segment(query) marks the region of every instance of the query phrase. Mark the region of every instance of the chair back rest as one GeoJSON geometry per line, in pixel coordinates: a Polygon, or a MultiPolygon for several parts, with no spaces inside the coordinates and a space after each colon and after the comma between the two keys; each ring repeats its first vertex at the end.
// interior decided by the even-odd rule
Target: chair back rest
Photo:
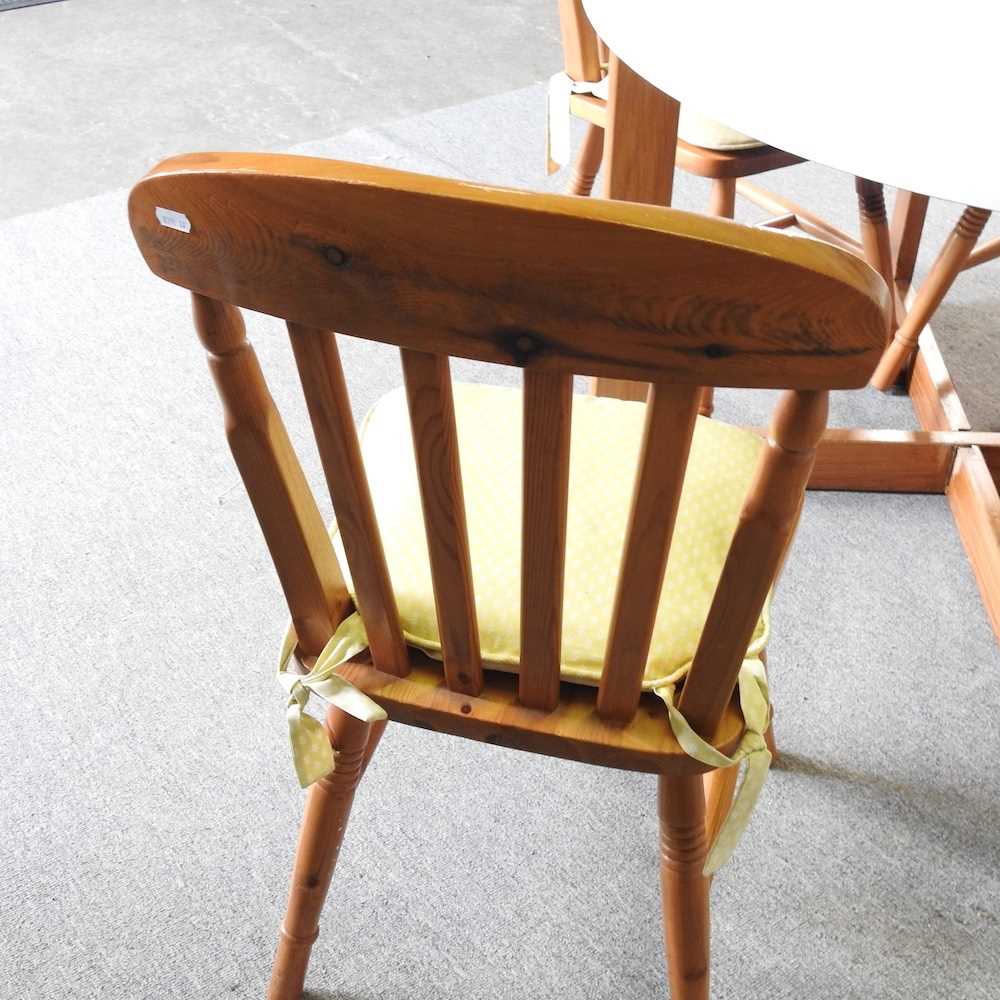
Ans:
{"type": "Polygon", "coordinates": [[[582,0],[559,0],[559,17],[564,60],[564,70],[569,77],[575,81],[595,82],[600,80],[602,75],[602,45],[583,7],[582,0]]]}
{"type": "Polygon", "coordinates": [[[628,722],[638,702],[702,385],[790,389],[780,403],[735,535],[681,704],[697,731],[711,733],[720,717],[792,531],[826,415],[827,390],[865,385],[885,340],[887,291],[876,273],[856,257],[824,244],[662,208],[498,189],[347,163],[277,155],[202,154],[166,160],[133,189],[129,210],[134,235],[151,270],[194,293],[195,321],[225,407],[228,437],[277,568],[304,654],[318,653],[350,606],[328,537],[245,333],[238,306],[285,319],[374,662],[380,670],[405,676],[409,665],[333,331],[396,345],[401,351],[447,685],[475,696],[483,681],[448,356],[522,367],[524,415],[520,702],[547,710],[558,703],[573,374],[649,382],[645,425],[598,700],[603,718],[628,722]]]}

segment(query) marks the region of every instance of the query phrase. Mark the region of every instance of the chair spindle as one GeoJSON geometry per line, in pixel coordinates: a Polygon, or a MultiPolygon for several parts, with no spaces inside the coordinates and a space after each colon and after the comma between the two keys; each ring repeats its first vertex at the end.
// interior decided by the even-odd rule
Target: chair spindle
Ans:
{"type": "Polygon", "coordinates": [[[289,322],[287,326],[316,441],[356,594],[356,602],[365,625],[374,663],[384,672],[404,677],[409,671],[409,662],[363,464],[335,335],[331,332],[289,322]]]}
{"type": "Polygon", "coordinates": [[[572,403],[572,375],[524,371],[521,590],[521,618],[519,699],[526,707],[550,710],[558,703],[559,695],[572,403]]]}
{"type": "Polygon", "coordinates": [[[224,408],[226,433],[230,448],[261,526],[287,601],[302,652],[313,655],[320,652],[351,603],[322,519],[279,414],[269,392],[255,352],[246,339],[243,319],[237,307],[193,292],[192,299],[194,323],[202,344],[209,353],[209,366],[224,408]]]}
{"type": "Polygon", "coordinates": [[[410,418],[446,681],[451,690],[475,696],[482,690],[483,678],[452,389],[448,356],[401,348],[401,357],[410,418]]]}
{"type": "Polygon", "coordinates": [[[767,443],[761,454],[737,526],[678,707],[690,724],[703,738],[710,739],[736,684],[737,676],[768,593],[779,570],[799,516],[803,495],[815,458],[815,450],[826,426],[829,394],[825,391],[793,391],[783,394],[774,412],[767,443]]]}
{"type": "Polygon", "coordinates": [[[602,718],[622,722],[630,721],[637,708],[657,611],[696,418],[701,397],[701,388],[657,383],[650,385],[641,448],[597,703],[597,709],[602,718]]]}

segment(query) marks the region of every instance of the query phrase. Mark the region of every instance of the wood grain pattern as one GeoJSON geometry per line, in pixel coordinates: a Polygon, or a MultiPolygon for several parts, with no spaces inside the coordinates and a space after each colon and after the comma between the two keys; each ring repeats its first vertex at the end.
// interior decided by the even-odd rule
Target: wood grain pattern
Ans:
{"type": "MultiPolygon", "coordinates": [[[[557,706],[551,711],[532,709],[520,704],[516,675],[486,670],[483,690],[475,698],[451,691],[443,683],[440,664],[412,651],[410,673],[403,679],[378,671],[364,655],[344,665],[339,672],[384,707],[393,721],[496,745],[612,768],[652,773],[703,774],[707,768],[683,752],[665,721],[663,703],[654,695],[644,695],[638,712],[626,726],[602,720],[596,711],[596,688],[566,683],[562,685],[557,706]]],[[[726,754],[736,749],[743,732],[742,715],[734,698],[727,706],[709,741],[726,754]]]]}
{"type": "MultiPolygon", "coordinates": [[[[194,291],[196,320],[224,402],[230,439],[292,609],[307,667],[350,606],[325,531],[245,338],[236,303],[285,318],[371,647],[338,669],[399,722],[524,750],[659,775],[663,888],[666,940],[675,1000],[706,1000],[708,987],[708,882],[701,874],[707,843],[702,765],[682,751],[656,697],[639,693],[702,385],[791,386],[778,409],[679,705],[693,725],[726,755],[733,752],[745,729],[732,687],[753,626],[787,549],[824,424],[827,388],[863,384],[879,355],[887,297],[868,268],[843,251],[664,209],[505,191],[326,161],[231,154],[205,154],[167,162],[138,184],[129,202],[133,232],[153,272],[194,291]],[[573,373],[652,385],[600,688],[559,682],[573,373]],[[525,368],[521,660],[518,677],[481,670],[448,354],[525,368]],[[442,665],[404,647],[333,330],[400,346],[444,653],[442,665]],[[156,205],[186,214],[192,230],[184,234],[157,224],[156,205]]],[[[336,770],[311,792],[269,996],[281,1000],[298,996],[354,793],[380,732],[335,717],[339,755],[336,770]]],[[[726,783],[713,783],[712,824],[724,814],[726,783]]]]}
{"type": "Polygon", "coordinates": [[[698,734],[714,731],[717,720],[731,696],[743,660],[769,589],[777,575],[797,521],[818,444],[825,428],[828,406],[828,394],[820,392],[785,392],[775,412],[767,447],[762,451],[687,680],[677,706],[698,734]]]}
{"type": "Polygon", "coordinates": [[[130,199],[130,216],[138,243],[154,273],[196,291],[305,325],[427,351],[554,372],[720,386],[784,387],[790,377],[802,388],[857,388],[883,341],[885,287],[864,263],[830,246],[715,219],[646,206],[497,189],[312,158],[243,154],[202,154],[166,162],[136,186],[130,199]],[[159,225],[154,210],[160,204],[185,213],[193,225],[190,234],[159,225]]]}
{"type": "Polygon", "coordinates": [[[950,477],[957,446],[964,442],[961,436],[944,433],[829,428],[819,444],[808,486],[809,490],[835,490],[916,493],[943,493],[950,477]]]}
{"type": "Polygon", "coordinates": [[[618,580],[598,698],[598,713],[607,720],[627,721],[637,708],[656,616],[700,398],[700,389],[654,383],[650,388],[638,466],[618,580]]]}
{"type": "Polygon", "coordinates": [[[571,426],[572,378],[567,375],[555,375],[526,371],[524,377],[521,586],[521,656],[519,698],[529,708],[552,709],[559,700],[562,626],[571,426]]]}
{"type": "Polygon", "coordinates": [[[669,205],[672,197],[674,161],[680,106],[678,102],[653,86],[613,54],[609,70],[608,112],[605,129],[605,157],[604,198],[638,202],[661,206],[669,205]]]}
{"type": "Polygon", "coordinates": [[[475,695],[482,687],[483,679],[473,582],[449,364],[447,357],[410,350],[402,350],[401,354],[432,578],[445,675],[450,689],[475,695]]]}
{"type": "Polygon", "coordinates": [[[364,621],[373,653],[384,670],[402,675],[409,667],[394,595],[382,546],[360,450],[335,335],[331,332],[288,323],[288,331],[344,549],[350,569],[358,608],[364,621]]]}
{"type": "Polygon", "coordinates": [[[1000,638],[1000,496],[982,452],[978,447],[961,449],[956,460],[955,472],[948,490],[949,503],[968,557],[971,563],[984,604],[995,634],[1000,638]]]}
{"type": "Polygon", "coordinates": [[[600,58],[596,33],[585,13],[581,0],[560,0],[558,5],[565,72],[575,81],[598,81],[601,77],[600,58]]]}
{"type": "Polygon", "coordinates": [[[256,355],[245,337],[245,328],[238,310],[232,306],[200,295],[193,295],[194,325],[209,356],[209,366],[224,408],[227,439],[262,530],[289,608],[302,652],[319,654],[351,603],[326,530],[291,443],[264,380],[256,355]]]}

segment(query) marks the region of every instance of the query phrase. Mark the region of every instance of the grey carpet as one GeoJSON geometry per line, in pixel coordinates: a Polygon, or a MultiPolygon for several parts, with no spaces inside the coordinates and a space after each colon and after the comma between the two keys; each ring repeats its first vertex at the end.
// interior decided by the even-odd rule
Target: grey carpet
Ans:
{"type": "Polygon", "coordinates": [[[0,0],[0,12],[33,6],[37,6],[57,2],[60,0],[0,0]]]}
{"type": "MultiPolygon", "coordinates": [[[[284,619],[278,587],[222,436],[220,416],[182,292],[151,277],[131,243],[120,190],[0,225],[0,468],[0,641],[5,672],[0,694],[0,995],[3,999],[261,997],[281,912],[302,799],[291,770],[273,661],[284,619]]],[[[771,664],[782,763],[770,779],[746,840],[714,885],[714,997],[770,1000],[994,998],[1000,978],[1000,724],[1000,659],[944,498],[812,493],[777,602],[771,664]]],[[[385,998],[653,998],[665,995],[659,924],[653,779],[540,758],[392,726],[360,792],[308,981],[314,1000],[385,998]]],[[[532,88],[298,148],[306,151],[536,188],[541,181],[542,92],[532,88]]],[[[996,302],[994,268],[964,276],[937,324],[981,422],[998,424],[987,339],[996,302]]],[[[278,323],[250,316],[250,330],[295,440],[307,442],[307,423],[278,323]]],[[[852,183],[835,172],[807,164],[770,182],[850,224],[852,183]]],[[[392,352],[346,339],[343,352],[358,412],[399,379],[392,352]]],[[[903,425],[906,401],[856,392],[837,398],[837,421],[903,425]]],[[[760,394],[725,393],[719,411],[733,418],[760,419],[760,394]]],[[[704,185],[680,180],[677,204],[703,206],[704,185]]],[[[938,238],[955,207],[935,206],[929,236],[938,238]]],[[[315,451],[305,447],[306,475],[323,495],[315,451]]],[[[495,370],[462,365],[464,377],[496,378],[495,370]]]]}

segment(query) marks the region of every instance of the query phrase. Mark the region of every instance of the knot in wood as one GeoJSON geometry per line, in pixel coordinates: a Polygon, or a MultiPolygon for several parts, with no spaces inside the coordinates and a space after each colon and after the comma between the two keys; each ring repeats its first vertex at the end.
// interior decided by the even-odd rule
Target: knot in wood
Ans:
{"type": "Polygon", "coordinates": [[[341,249],[334,245],[328,245],[323,248],[323,254],[327,261],[329,263],[335,267],[341,267],[346,265],[348,261],[348,255],[341,249]]]}

